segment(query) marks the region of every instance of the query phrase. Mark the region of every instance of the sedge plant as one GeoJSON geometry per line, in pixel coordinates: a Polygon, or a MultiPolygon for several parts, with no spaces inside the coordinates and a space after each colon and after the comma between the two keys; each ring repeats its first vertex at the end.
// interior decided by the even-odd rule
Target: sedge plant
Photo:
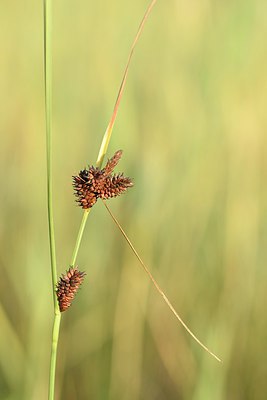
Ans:
{"type": "Polygon", "coordinates": [[[76,262],[84,231],[91,209],[98,199],[102,200],[109,214],[127,242],[154,286],[174,315],[190,335],[200,346],[217,360],[222,361],[202,343],[187,326],[156,281],[148,268],[141,258],[117,219],[107,205],[106,200],[119,195],[133,186],[131,179],[121,174],[117,175],[112,173],[122,155],[122,150],[117,151],[112,158],[108,160],[106,166],[102,168],[103,161],[107,152],[117,114],[127,79],[129,68],[135,47],[147,20],[157,0],[152,0],[145,13],[131,47],[112,115],[104,134],[98,155],[96,165],[80,171],[78,175],[73,176],[73,182],[74,192],[77,197],[77,201],[83,210],[83,214],[72,256],[69,269],[58,279],[56,260],[56,251],[53,216],[52,181],[52,47],[52,0],[44,0],[44,64],[45,86],[45,108],[47,163],[47,203],[51,269],[53,302],[54,306],[54,320],[52,333],[49,378],[49,400],[53,400],[55,396],[55,383],[57,350],[60,328],[61,314],[69,308],[85,276],[85,272],[79,271],[76,262]]]}

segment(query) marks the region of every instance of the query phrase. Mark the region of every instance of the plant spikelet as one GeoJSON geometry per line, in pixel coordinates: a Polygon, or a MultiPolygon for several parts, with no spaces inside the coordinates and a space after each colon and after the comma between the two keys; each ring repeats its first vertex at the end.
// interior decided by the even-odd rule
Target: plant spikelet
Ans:
{"type": "Polygon", "coordinates": [[[70,267],[66,272],[66,274],[62,274],[57,284],[56,293],[60,310],[62,312],[69,308],[77,292],[83,281],[85,276],[85,272],[80,272],[77,267],[70,267]]]}
{"type": "Polygon", "coordinates": [[[74,191],[78,204],[84,209],[89,209],[95,204],[98,198],[107,199],[118,196],[126,191],[128,188],[133,186],[132,180],[128,177],[126,177],[122,174],[112,174],[122,155],[122,150],[118,150],[111,159],[108,160],[106,166],[102,169],[91,166],[87,169],[81,170],[77,176],[73,176],[73,183],[74,191]]]}

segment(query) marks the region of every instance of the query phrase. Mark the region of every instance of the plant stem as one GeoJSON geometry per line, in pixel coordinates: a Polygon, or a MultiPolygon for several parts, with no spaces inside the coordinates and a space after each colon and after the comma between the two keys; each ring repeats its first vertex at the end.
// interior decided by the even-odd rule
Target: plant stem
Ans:
{"type": "Polygon", "coordinates": [[[47,201],[48,213],[49,235],[51,265],[53,289],[53,294],[54,304],[57,303],[55,292],[55,284],[57,280],[56,259],[55,236],[54,230],[53,213],[52,188],[52,120],[51,116],[52,94],[52,66],[51,43],[51,37],[52,33],[51,24],[52,13],[51,6],[51,0],[44,0],[44,61],[45,83],[45,108],[46,130],[46,141],[47,163],[47,201]]]}
{"type": "Polygon", "coordinates": [[[49,235],[50,253],[51,265],[52,285],[52,289],[54,308],[54,321],[51,346],[50,373],[49,374],[49,400],[54,400],[56,362],[58,341],[60,324],[61,317],[55,291],[57,280],[56,253],[53,213],[52,186],[52,0],[44,0],[43,7],[44,5],[44,64],[45,86],[45,109],[46,131],[46,143],[47,165],[47,197],[48,219],[49,235]]]}
{"type": "Polygon", "coordinates": [[[87,219],[91,209],[87,209],[89,210],[85,210],[83,216],[80,226],[77,238],[71,261],[71,266],[75,266],[74,265],[76,262],[76,260],[79,249],[86,224],[87,219]]]}
{"type": "Polygon", "coordinates": [[[54,400],[55,384],[56,363],[57,356],[57,352],[59,333],[60,328],[61,314],[59,310],[59,309],[55,311],[52,336],[51,351],[50,365],[49,386],[49,400],[54,400]]]}
{"type": "MultiPolygon", "coordinates": [[[[118,92],[113,111],[112,115],[105,132],[101,144],[96,163],[97,168],[101,168],[104,158],[108,148],[117,114],[122,97],[127,79],[129,68],[136,45],[137,44],[143,29],[150,14],[157,0],[152,0],[147,8],[139,26],[131,47],[126,65],[120,86],[118,92]]],[[[78,234],[71,262],[71,267],[75,264],[81,241],[88,215],[89,215],[90,209],[85,211],[81,223],[78,234]]]]}

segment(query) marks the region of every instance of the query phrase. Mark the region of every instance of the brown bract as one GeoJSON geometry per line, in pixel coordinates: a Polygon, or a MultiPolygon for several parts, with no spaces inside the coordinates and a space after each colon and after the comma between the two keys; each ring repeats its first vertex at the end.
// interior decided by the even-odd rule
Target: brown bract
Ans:
{"type": "Polygon", "coordinates": [[[98,198],[107,199],[117,196],[125,192],[128,188],[133,186],[132,180],[128,177],[126,177],[122,174],[112,174],[113,170],[120,160],[122,154],[122,150],[118,150],[110,160],[108,160],[106,166],[102,169],[92,166],[87,169],[82,170],[77,176],[73,176],[73,185],[78,204],[84,209],[89,209],[95,204],[98,198]]]}

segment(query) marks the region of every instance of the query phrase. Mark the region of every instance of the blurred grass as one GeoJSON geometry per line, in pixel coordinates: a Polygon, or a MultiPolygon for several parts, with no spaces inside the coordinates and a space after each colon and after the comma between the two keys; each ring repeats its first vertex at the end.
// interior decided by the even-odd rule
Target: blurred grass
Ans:
{"type": "MultiPolygon", "coordinates": [[[[178,325],[149,283],[101,204],[96,205],[90,217],[77,262],[88,274],[84,286],[72,308],[63,318],[59,354],[57,387],[59,399],[195,399],[265,399],[267,369],[265,360],[267,327],[265,312],[267,284],[266,256],[267,238],[266,142],[267,116],[267,47],[264,39],[267,33],[267,3],[261,0],[214,2],[202,1],[159,2],[153,12],[136,51],[108,155],[121,148],[125,151],[119,169],[135,179],[135,187],[126,195],[109,203],[142,256],[187,323],[207,345],[222,357],[224,364],[219,365],[199,348],[178,325]]],[[[1,222],[0,227],[1,298],[0,319],[0,398],[9,400],[46,399],[52,317],[46,207],[44,114],[42,48],[42,8],[39,2],[3,2],[0,15],[0,133],[1,222]]],[[[89,163],[94,163],[103,133],[110,117],[129,47],[147,3],[140,0],[131,5],[119,0],[115,2],[54,2],[54,187],[56,232],[59,271],[63,272],[68,267],[82,213],[74,204],[70,176],[89,163]]]]}

